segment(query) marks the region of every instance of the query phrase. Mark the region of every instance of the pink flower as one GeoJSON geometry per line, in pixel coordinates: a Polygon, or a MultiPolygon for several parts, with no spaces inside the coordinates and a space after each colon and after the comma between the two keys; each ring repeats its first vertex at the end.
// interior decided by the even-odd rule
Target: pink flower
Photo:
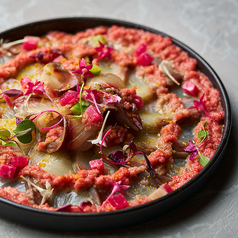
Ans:
{"type": "Polygon", "coordinates": [[[192,106],[186,109],[197,109],[195,110],[200,111],[207,115],[210,119],[211,119],[218,125],[219,125],[216,121],[216,120],[211,117],[208,113],[205,108],[205,100],[203,100],[203,99],[205,95],[206,94],[203,94],[200,99],[199,101],[195,100],[193,102],[194,106],[192,106]]]}
{"type": "Polygon", "coordinates": [[[81,75],[84,80],[85,82],[88,76],[89,77],[93,78],[94,76],[94,74],[89,70],[92,69],[92,64],[86,65],[85,59],[81,59],[83,60],[79,61],[79,69],[78,69],[72,72],[75,74],[81,75]]]}
{"type": "Polygon", "coordinates": [[[105,45],[99,41],[100,47],[97,47],[95,48],[99,54],[98,60],[99,59],[101,59],[107,57],[105,58],[111,59],[112,55],[111,57],[111,53],[113,50],[113,48],[109,46],[105,45]]]}
{"type": "Polygon", "coordinates": [[[27,76],[22,79],[21,84],[23,88],[24,89],[26,90],[25,95],[30,95],[28,94],[34,93],[42,95],[45,93],[45,88],[44,90],[43,83],[40,81],[36,81],[34,84],[27,76]]]}

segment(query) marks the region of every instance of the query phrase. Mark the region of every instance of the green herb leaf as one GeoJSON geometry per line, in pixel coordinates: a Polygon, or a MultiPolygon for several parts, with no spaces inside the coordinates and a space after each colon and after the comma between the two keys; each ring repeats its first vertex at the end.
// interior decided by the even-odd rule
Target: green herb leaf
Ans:
{"type": "Polygon", "coordinates": [[[6,129],[0,129],[0,139],[9,139],[10,137],[10,132],[6,129]]]}
{"type": "Polygon", "coordinates": [[[16,144],[14,142],[10,141],[6,142],[2,140],[0,140],[3,146],[13,146],[16,144]]]}
{"type": "Polygon", "coordinates": [[[103,36],[99,34],[100,35],[97,35],[94,37],[92,39],[93,44],[98,45],[99,45],[99,41],[104,44],[106,44],[105,40],[103,36]]]}
{"type": "Polygon", "coordinates": [[[12,132],[16,133],[16,135],[19,141],[25,144],[30,143],[32,140],[32,131],[36,128],[34,123],[30,120],[26,119],[18,123],[16,129],[12,132]]]}
{"type": "Polygon", "coordinates": [[[209,133],[206,129],[205,131],[205,127],[207,124],[207,122],[204,122],[203,125],[203,129],[199,131],[198,131],[197,135],[201,140],[202,141],[206,138],[209,133]]]}
{"type": "Polygon", "coordinates": [[[210,160],[209,158],[203,155],[198,151],[199,159],[199,163],[204,167],[207,165],[210,160]]]}

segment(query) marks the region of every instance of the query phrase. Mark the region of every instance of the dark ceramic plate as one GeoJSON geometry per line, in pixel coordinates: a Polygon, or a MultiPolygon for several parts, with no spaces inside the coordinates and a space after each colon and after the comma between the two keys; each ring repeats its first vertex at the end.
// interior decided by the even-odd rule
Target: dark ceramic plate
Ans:
{"type": "MultiPolygon", "coordinates": [[[[65,213],[44,211],[28,207],[0,198],[0,211],[1,216],[17,222],[46,229],[51,229],[65,231],[94,231],[114,229],[136,224],[152,219],[169,211],[182,204],[194,195],[204,186],[214,173],[224,156],[231,128],[231,115],[229,99],[225,89],[221,81],[218,76],[211,67],[204,59],[191,49],[176,39],[172,38],[174,43],[187,52],[191,57],[196,59],[198,63],[198,70],[204,73],[209,78],[213,85],[220,93],[222,106],[225,112],[224,129],[223,137],[219,147],[214,156],[207,166],[196,176],[180,188],[169,194],[161,198],[142,205],[117,211],[102,213],[80,214],[65,213]]],[[[122,21],[109,19],[80,17],[81,18],[68,18],[47,20],[28,24],[11,29],[4,32],[0,33],[0,38],[7,39],[11,41],[23,38],[26,35],[36,35],[40,36],[52,30],[58,30],[72,33],[90,28],[96,27],[101,25],[109,27],[115,25],[131,28],[142,29],[150,32],[167,36],[166,34],[150,28],[136,24],[122,21]]]]}

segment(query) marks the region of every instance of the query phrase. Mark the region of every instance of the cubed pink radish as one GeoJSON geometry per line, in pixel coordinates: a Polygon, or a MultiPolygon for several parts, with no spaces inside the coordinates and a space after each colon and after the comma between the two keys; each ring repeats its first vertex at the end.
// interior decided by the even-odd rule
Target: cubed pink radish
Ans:
{"type": "Polygon", "coordinates": [[[183,84],[182,88],[186,94],[188,94],[195,97],[197,96],[199,90],[198,89],[196,85],[189,81],[187,81],[183,84]]]}
{"type": "Polygon", "coordinates": [[[23,38],[27,40],[27,41],[23,43],[23,49],[29,51],[36,49],[38,44],[38,38],[36,37],[27,36],[23,38]]]}
{"type": "Polygon", "coordinates": [[[25,167],[28,163],[28,158],[26,157],[12,157],[11,160],[10,164],[17,167],[25,167]]]}
{"type": "Polygon", "coordinates": [[[103,161],[100,159],[95,159],[97,160],[93,160],[89,162],[90,167],[91,171],[92,169],[96,169],[99,170],[100,174],[104,174],[105,169],[104,166],[103,161]]]}
{"type": "Polygon", "coordinates": [[[110,197],[108,201],[111,203],[111,204],[116,210],[128,207],[129,205],[127,201],[122,194],[117,194],[119,195],[114,195],[110,197]]]}
{"type": "Polygon", "coordinates": [[[103,121],[103,118],[101,114],[99,114],[99,113],[96,108],[97,107],[95,107],[92,105],[91,105],[85,110],[85,114],[86,112],[91,122],[94,122],[103,121]]]}
{"type": "Polygon", "coordinates": [[[16,167],[11,165],[3,164],[2,164],[0,168],[0,176],[3,177],[11,179],[13,179],[15,173],[16,167]]]}
{"type": "Polygon", "coordinates": [[[152,63],[153,59],[148,53],[145,52],[143,53],[137,58],[137,62],[139,65],[146,66],[150,65],[152,63]]]}

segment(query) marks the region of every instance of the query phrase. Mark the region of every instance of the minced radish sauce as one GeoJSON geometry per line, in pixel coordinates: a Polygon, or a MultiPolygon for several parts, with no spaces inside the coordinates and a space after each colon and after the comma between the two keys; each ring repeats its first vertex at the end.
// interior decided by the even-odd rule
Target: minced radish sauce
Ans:
{"type": "Polygon", "coordinates": [[[139,205],[161,197],[179,188],[200,172],[212,158],[221,141],[224,115],[219,96],[219,92],[213,88],[208,78],[196,70],[197,62],[173,43],[170,37],[165,37],[140,30],[112,26],[111,28],[99,27],[72,35],[64,32],[53,31],[41,37],[26,36],[20,44],[8,44],[6,38],[1,47],[0,81],[1,85],[0,153],[0,171],[1,181],[0,196],[17,203],[36,208],[53,211],[82,213],[111,211],[139,205]]]}

